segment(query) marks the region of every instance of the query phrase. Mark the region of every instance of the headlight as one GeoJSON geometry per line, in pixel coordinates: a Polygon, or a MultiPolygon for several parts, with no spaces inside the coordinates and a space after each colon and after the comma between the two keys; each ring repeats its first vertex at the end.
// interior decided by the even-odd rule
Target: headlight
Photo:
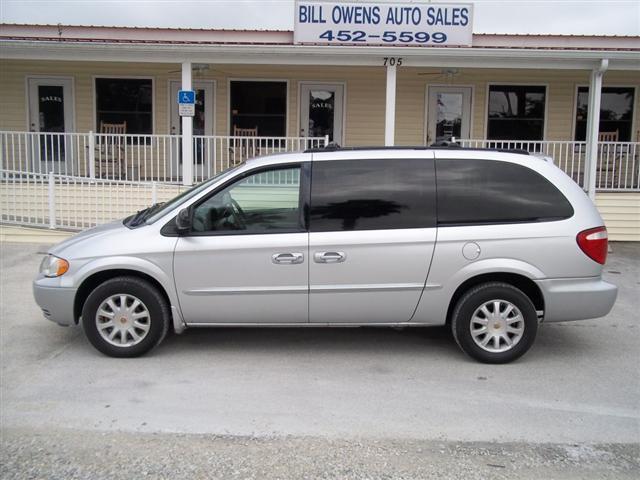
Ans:
{"type": "Polygon", "coordinates": [[[40,273],[47,277],[58,277],[62,275],[68,271],[69,267],[69,263],[68,261],[50,254],[43,258],[40,267],[40,273]]]}

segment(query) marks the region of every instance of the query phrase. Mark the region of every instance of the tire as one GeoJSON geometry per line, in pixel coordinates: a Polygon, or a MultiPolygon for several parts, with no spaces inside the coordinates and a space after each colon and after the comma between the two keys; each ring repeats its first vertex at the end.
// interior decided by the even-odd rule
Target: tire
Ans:
{"type": "Polygon", "coordinates": [[[527,295],[512,285],[500,282],[490,282],[473,287],[461,297],[454,308],[451,325],[454,338],[461,349],[469,356],[483,363],[499,364],[513,361],[525,354],[534,342],[537,333],[538,323],[535,307],[527,295]]]}
{"type": "Polygon", "coordinates": [[[135,277],[121,276],[106,281],[94,289],[87,298],[82,309],[82,324],[85,334],[92,345],[98,350],[108,356],[121,358],[141,356],[156,347],[165,337],[168,331],[171,317],[168,303],[162,294],[148,281],[135,277]],[[113,326],[109,325],[110,320],[113,326]]]}

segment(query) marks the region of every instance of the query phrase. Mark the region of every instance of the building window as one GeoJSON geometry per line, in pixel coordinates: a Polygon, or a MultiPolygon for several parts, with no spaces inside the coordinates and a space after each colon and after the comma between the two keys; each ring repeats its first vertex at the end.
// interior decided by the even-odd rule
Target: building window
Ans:
{"type": "Polygon", "coordinates": [[[126,134],[152,134],[152,79],[104,78],[96,78],[95,82],[96,100],[96,124],[99,133],[101,123],[120,124],[126,122],[126,134]]]}
{"type": "Polygon", "coordinates": [[[487,139],[494,140],[543,140],[544,134],[546,87],[542,86],[500,85],[490,85],[489,91],[487,139]]]}
{"type": "MultiPolygon", "coordinates": [[[[599,132],[617,133],[618,141],[627,142],[632,140],[632,132],[633,110],[635,91],[634,87],[602,87],[599,126],[599,132]]],[[[589,87],[579,87],[577,97],[575,139],[577,141],[585,141],[588,109],[589,87]]]]}
{"type": "Polygon", "coordinates": [[[254,129],[257,136],[286,136],[287,83],[275,81],[232,81],[230,85],[230,120],[231,130],[229,134],[233,135],[237,128],[246,129],[254,129]]]}

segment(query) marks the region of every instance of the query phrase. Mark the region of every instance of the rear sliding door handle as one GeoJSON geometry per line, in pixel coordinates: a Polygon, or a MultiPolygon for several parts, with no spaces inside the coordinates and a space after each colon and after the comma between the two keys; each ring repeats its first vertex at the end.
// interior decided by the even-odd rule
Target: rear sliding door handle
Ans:
{"type": "Polygon", "coordinates": [[[326,252],[316,252],[314,255],[314,261],[317,263],[340,263],[346,261],[346,255],[344,252],[332,251],[326,252]]]}
{"type": "Polygon", "coordinates": [[[304,259],[304,255],[301,253],[296,252],[292,253],[281,253],[272,255],[272,262],[275,264],[298,264],[303,263],[304,259]]]}

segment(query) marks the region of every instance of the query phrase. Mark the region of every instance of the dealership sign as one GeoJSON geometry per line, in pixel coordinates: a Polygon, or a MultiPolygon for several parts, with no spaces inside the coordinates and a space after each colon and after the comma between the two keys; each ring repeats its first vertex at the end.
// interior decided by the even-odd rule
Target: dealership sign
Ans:
{"type": "Polygon", "coordinates": [[[295,19],[294,42],[300,44],[396,45],[431,46],[470,46],[472,41],[472,22],[473,8],[472,4],[413,3],[314,1],[298,0],[295,6],[295,19]]]}

